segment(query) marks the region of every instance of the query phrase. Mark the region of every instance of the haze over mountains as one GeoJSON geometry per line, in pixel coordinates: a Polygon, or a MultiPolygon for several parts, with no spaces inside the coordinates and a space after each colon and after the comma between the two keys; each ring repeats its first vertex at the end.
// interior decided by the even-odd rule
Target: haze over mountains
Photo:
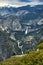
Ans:
{"type": "Polygon", "coordinates": [[[28,6],[24,6],[16,8],[9,6],[11,7],[7,6],[9,7],[5,6],[7,7],[0,7],[0,42],[1,40],[0,45],[0,58],[1,56],[0,60],[7,58],[11,56],[15,53],[16,54],[21,54],[26,52],[26,50],[31,49],[33,49],[34,50],[36,46],[38,41],[41,39],[43,39],[43,5],[37,5],[33,7],[30,7],[30,5],[26,5],[28,6]],[[8,45],[9,43],[9,47],[8,45]],[[4,48],[4,52],[3,50],[4,48]]]}

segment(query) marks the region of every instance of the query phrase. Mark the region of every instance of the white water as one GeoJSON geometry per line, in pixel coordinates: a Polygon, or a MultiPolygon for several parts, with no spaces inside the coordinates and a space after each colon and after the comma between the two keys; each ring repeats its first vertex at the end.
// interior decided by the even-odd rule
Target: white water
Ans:
{"type": "Polygon", "coordinates": [[[20,50],[21,48],[21,52],[23,55],[23,49],[22,51],[23,45],[20,46],[20,44],[19,46],[20,42],[18,40],[18,46],[20,50]]]}
{"type": "Polygon", "coordinates": [[[21,53],[24,54],[23,50],[21,48],[21,53]]]}
{"type": "Polygon", "coordinates": [[[28,32],[28,26],[25,31],[25,34],[29,33],[28,32]]]}

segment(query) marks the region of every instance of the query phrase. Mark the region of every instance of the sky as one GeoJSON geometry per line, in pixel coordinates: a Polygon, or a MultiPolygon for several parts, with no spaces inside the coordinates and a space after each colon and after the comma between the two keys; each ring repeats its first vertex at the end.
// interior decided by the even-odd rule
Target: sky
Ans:
{"type": "Polygon", "coordinates": [[[8,6],[19,7],[28,5],[32,6],[40,4],[43,4],[43,0],[0,0],[0,7],[3,6],[8,6]]]}

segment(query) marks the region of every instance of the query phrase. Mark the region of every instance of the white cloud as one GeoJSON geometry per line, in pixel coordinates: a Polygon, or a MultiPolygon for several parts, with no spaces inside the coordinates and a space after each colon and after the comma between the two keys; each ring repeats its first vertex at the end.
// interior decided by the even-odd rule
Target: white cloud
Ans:
{"type": "Polygon", "coordinates": [[[25,2],[26,1],[24,0],[24,2],[19,1],[21,0],[0,0],[0,6],[7,6],[8,5],[12,6],[17,7],[28,5],[35,6],[33,5],[43,4],[43,2],[39,2],[39,0],[33,0],[30,2],[25,2]]]}

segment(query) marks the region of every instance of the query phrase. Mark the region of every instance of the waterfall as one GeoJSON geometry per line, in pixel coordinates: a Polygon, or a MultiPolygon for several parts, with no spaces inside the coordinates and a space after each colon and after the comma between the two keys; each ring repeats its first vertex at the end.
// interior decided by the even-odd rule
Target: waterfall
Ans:
{"type": "Polygon", "coordinates": [[[28,32],[28,26],[25,31],[25,34],[29,33],[28,32]]]}
{"type": "Polygon", "coordinates": [[[24,54],[22,49],[21,48],[21,53],[24,54]]]}
{"type": "Polygon", "coordinates": [[[18,40],[18,46],[20,50],[21,48],[21,52],[23,55],[23,49],[22,51],[23,45],[20,46],[20,44],[19,46],[20,42],[18,40]]]}

